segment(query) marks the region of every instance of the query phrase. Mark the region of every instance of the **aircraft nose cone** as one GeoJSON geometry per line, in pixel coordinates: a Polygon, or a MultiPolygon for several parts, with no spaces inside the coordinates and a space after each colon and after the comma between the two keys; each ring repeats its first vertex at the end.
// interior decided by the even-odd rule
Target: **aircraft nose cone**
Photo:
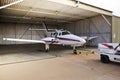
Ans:
{"type": "Polygon", "coordinates": [[[86,40],[82,41],[85,43],[86,43],[86,40]]]}
{"type": "Polygon", "coordinates": [[[86,43],[86,40],[83,40],[84,43],[86,43]]]}
{"type": "Polygon", "coordinates": [[[86,40],[82,39],[81,41],[84,45],[86,42],[86,40]]]}

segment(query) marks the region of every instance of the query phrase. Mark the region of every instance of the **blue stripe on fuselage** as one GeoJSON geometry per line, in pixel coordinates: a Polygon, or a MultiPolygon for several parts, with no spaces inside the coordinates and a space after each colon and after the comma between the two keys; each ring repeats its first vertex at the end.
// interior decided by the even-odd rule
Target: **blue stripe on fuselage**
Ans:
{"type": "Polygon", "coordinates": [[[70,39],[66,38],[56,37],[61,40],[72,41],[80,42],[80,40],[70,39]]]}

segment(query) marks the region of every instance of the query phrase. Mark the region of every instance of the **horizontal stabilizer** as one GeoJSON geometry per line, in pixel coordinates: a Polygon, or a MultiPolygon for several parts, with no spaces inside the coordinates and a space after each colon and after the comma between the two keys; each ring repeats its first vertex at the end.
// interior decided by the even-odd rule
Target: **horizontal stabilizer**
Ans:
{"type": "Polygon", "coordinates": [[[88,37],[86,36],[82,36],[80,37],[88,41],[91,40],[95,39],[99,36],[88,37]]]}

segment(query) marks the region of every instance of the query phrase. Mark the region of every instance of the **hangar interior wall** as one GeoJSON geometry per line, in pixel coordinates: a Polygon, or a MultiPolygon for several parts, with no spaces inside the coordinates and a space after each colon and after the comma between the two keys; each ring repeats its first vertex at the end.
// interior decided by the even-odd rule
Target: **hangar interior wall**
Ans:
{"type": "Polygon", "coordinates": [[[120,43],[120,17],[113,16],[112,19],[112,42],[115,43],[120,43]]]}
{"type": "MultiPolygon", "coordinates": [[[[74,22],[70,24],[65,25],[65,29],[66,29],[79,36],[98,36],[98,38],[89,42],[88,45],[93,46],[97,46],[99,42],[100,43],[107,42],[111,42],[111,33],[112,35],[111,30],[111,26],[106,22],[104,18],[100,15],[101,16],[97,16],[89,18],[75,22],[74,22]]],[[[112,18],[109,16],[105,16],[110,23],[112,23],[112,18]]]]}

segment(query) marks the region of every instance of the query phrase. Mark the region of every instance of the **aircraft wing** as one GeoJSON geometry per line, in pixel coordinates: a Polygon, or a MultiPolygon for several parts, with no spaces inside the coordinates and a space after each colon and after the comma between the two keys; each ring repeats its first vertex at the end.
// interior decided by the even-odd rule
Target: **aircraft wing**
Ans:
{"type": "Polygon", "coordinates": [[[98,36],[89,37],[85,36],[82,36],[80,37],[88,41],[92,40],[97,38],[98,36]]]}
{"type": "Polygon", "coordinates": [[[12,41],[17,41],[22,42],[35,43],[44,43],[45,45],[45,41],[39,40],[31,40],[23,39],[19,39],[7,38],[3,38],[3,40],[12,41]]]}

